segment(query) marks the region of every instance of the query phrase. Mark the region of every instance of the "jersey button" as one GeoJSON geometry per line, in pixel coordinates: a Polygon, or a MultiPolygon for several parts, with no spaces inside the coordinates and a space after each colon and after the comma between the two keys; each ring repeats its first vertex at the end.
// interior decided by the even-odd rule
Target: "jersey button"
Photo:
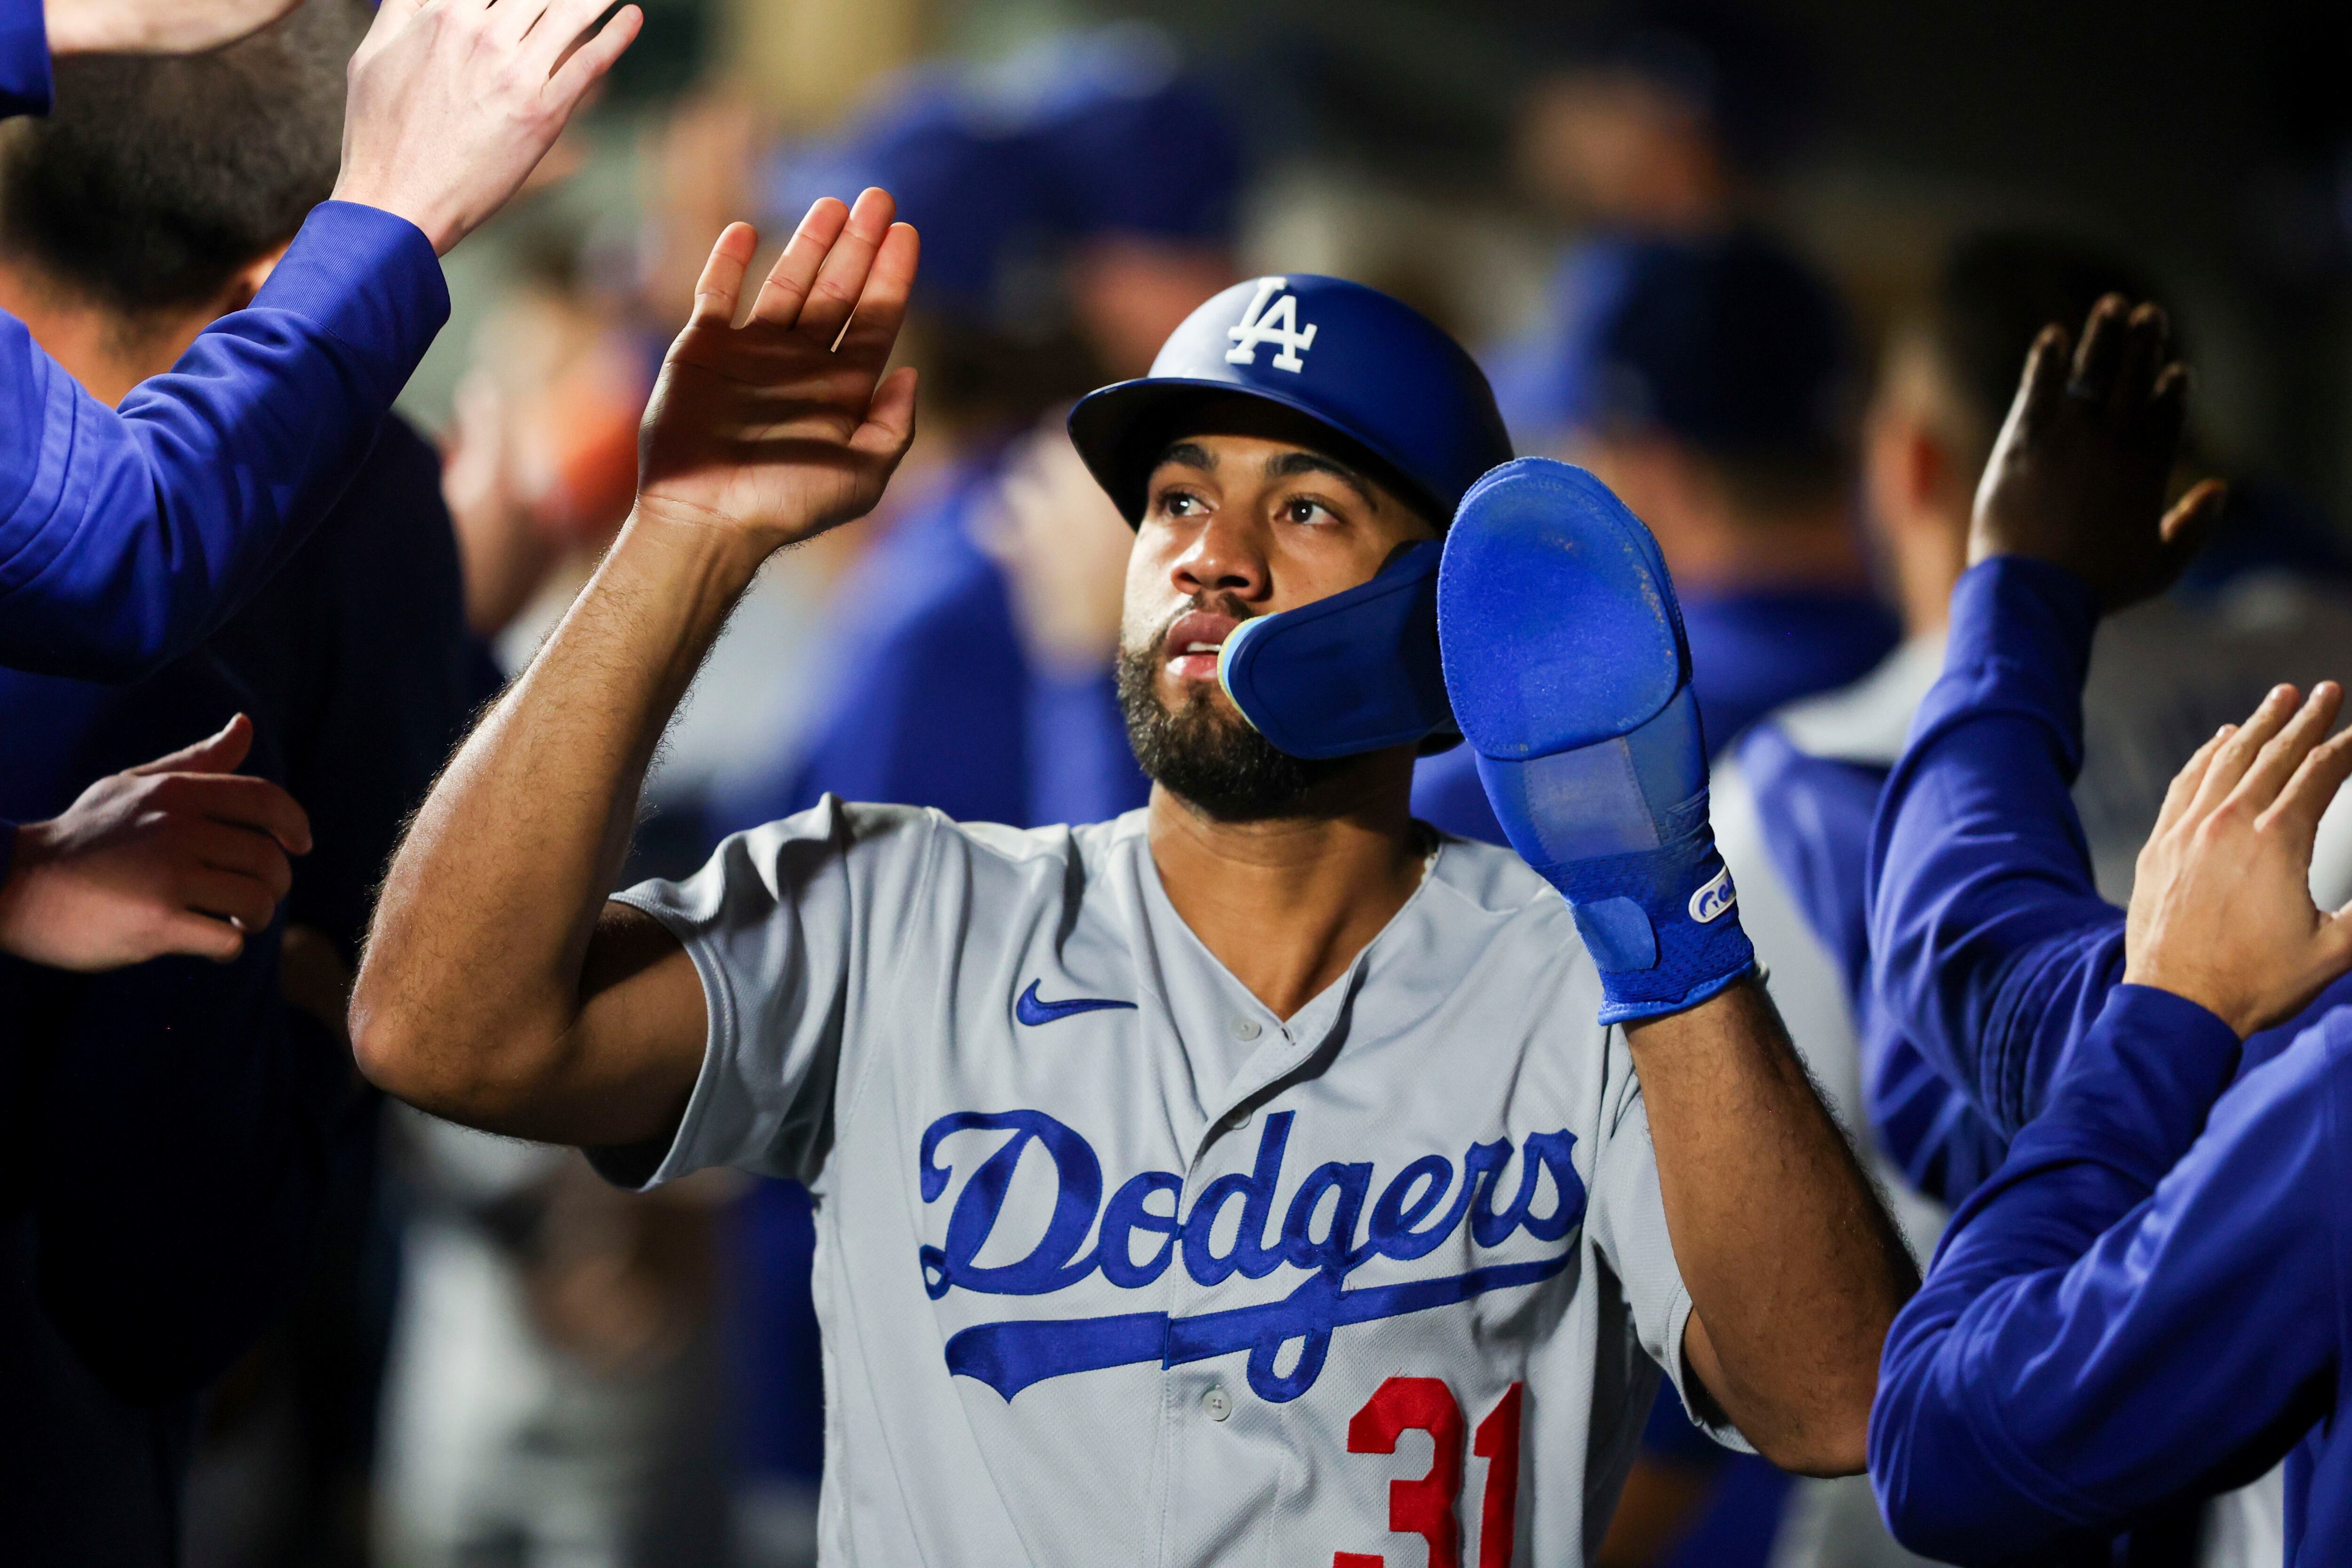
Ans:
{"type": "Polygon", "coordinates": [[[1203,1395],[1202,1403],[1204,1411],[1213,1421],[1224,1422],[1232,1412],[1232,1398],[1222,1386],[1211,1386],[1203,1395]]]}
{"type": "Polygon", "coordinates": [[[1255,1020],[1245,1016],[1237,1016],[1230,1022],[1230,1032],[1236,1040],[1244,1042],[1253,1041],[1258,1038],[1262,1031],[1261,1026],[1255,1020]]]}

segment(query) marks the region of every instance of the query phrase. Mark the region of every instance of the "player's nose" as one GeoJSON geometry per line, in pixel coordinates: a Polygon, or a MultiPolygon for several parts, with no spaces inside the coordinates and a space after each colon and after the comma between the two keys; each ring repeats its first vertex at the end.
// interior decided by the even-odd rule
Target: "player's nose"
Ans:
{"type": "Polygon", "coordinates": [[[1261,530],[1248,521],[1228,512],[1213,516],[1191,540],[1171,566],[1171,584],[1188,598],[1204,594],[1224,594],[1250,602],[1261,601],[1268,592],[1269,577],[1261,530]]]}

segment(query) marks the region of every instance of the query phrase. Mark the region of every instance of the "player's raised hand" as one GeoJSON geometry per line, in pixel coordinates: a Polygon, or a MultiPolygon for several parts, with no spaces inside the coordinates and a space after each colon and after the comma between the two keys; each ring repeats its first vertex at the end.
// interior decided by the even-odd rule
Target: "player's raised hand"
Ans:
{"type": "Polygon", "coordinates": [[[2191,556],[2224,499],[2220,481],[2203,480],[2168,511],[2163,500],[2180,443],[2186,415],[2188,369],[2171,356],[2168,319],[2152,302],[2134,307],[2112,294],[2095,306],[2076,346],[2063,328],[2052,324],[2036,342],[1977,493],[1969,551],[1970,561],[2011,554],[2043,560],[2073,571],[2091,585],[2104,610],[2116,611],[2164,589],[2191,556]]]}
{"type": "Polygon", "coordinates": [[[2352,964],[2352,908],[2330,913],[2315,909],[2309,891],[2310,863],[2317,822],[2352,769],[2352,731],[2327,738],[2342,703],[2342,688],[2324,681],[2302,702],[2292,686],[2274,689],[2245,725],[2226,727],[2198,752],[2172,783],[2154,832],[2139,856],[2126,931],[2126,981],[2169,989],[2209,1008],[2243,1036],[2293,1016],[2352,964]]]}
{"type": "Polygon", "coordinates": [[[341,165],[334,198],[378,207],[412,220],[442,255],[507,201],[539,163],[589,91],[634,39],[644,19],[635,5],[625,5],[599,30],[588,32],[608,0],[382,0],[375,21],[351,60],[341,165]]]}
{"type": "Polygon", "coordinates": [[[18,827],[14,861],[0,891],[0,951],[53,967],[87,971],[110,969],[168,954],[188,954],[226,962],[239,955],[247,934],[267,926],[291,883],[288,855],[308,853],[311,841],[307,817],[296,802],[274,783],[234,773],[252,745],[252,722],[240,714],[217,733],[188,748],[92,784],[60,817],[18,827]]]}
{"type": "Polygon", "coordinates": [[[906,312],[919,251],[914,229],[892,221],[896,205],[886,192],[869,188],[852,208],[831,197],[815,203],[767,277],[742,326],[732,325],[757,237],[749,225],[732,225],[721,235],[698,284],[695,314],[668,353],[647,410],[641,438],[638,513],[667,521],[727,531],[764,554],[868,511],[914,437],[915,373],[908,367],[883,374],[906,312]]]}
{"type": "Polygon", "coordinates": [[[61,56],[80,53],[189,53],[218,47],[259,29],[294,9],[301,0],[47,0],[43,13],[51,53],[61,56]]]}

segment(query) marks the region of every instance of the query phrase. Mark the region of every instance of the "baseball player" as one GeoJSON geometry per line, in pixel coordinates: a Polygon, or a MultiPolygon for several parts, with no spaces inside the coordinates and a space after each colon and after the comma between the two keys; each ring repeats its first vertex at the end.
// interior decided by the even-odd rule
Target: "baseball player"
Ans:
{"type": "Polygon", "coordinates": [[[1336,279],[1263,278],[1214,297],[1173,334],[1147,378],[1102,390],[1074,411],[1073,437],[1138,529],[1122,643],[1122,700],[1154,791],[1149,807],[1104,825],[1020,831],[837,801],[728,840],[696,878],[608,897],[647,759],[700,653],[770,552],[871,508],[912,433],[912,376],[883,374],[914,267],[915,239],[879,191],[812,208],[739,329],[730,327],[754,237],[740,225],[722,236],[653,401],[636,512],[567,621],[454,762],[394,861],[354,1004],[359,1058],[375,1081],[440,1116],[587,1149],[609,1176],[635,1184],[724,1163],[803,1177],[816,1196],[829,1434],[820,1537],[832,1562],[1556,1563],[1593,1554],[1661,1367],[1710,1430],[1805,1471],[1857,1468],[1880,1342],[1910,1267],[1764,999],[1706,822],[1703,763],[1673,595],[1645,531],[1588,476],[1556,464],[1511,465],[1484,381],[1460,347],[1393,300],[1336,279]],[[1414,750],[1450,736],[1449,696],[1522,858],[1416,828],[1407,806],[1414,750]]]}

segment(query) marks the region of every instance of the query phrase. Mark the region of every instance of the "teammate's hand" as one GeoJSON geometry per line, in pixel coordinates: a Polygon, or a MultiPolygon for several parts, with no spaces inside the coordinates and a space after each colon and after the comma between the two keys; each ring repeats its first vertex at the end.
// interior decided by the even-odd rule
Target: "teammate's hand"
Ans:
{"type": "Polygon", "coordinates": [[[47,0],[44,16],[50,51],[58,56],[84,53],[190,53],[223,46],[270,24],[296,7],[301,0],[47,0]]]}
{"type": "Polygon", "coordinates": [[[413,221],[442,255],[504,204],[537,165],[590,89],[634,39],[643,21],[636,5],[625,5],[593,37],[584,37],[606,0],[383,0],[374,23],[351,60],[341,163],[334,198],[379,207],[413,221]]]}
{"type": "Polygon", "coordinates": [[[17,827],[13,864],[0,889],[0,951],[42,964],[79,971],[107,970],[168,954],[191,954],[226,963],[240,954],[247,933],[266,927],[291,882],[288,855],[308,853],[311,843],[306,815],[286,792],[268,781],[233,773],[252,744],[252,721],[240,714],[216,734],[186,749],[93,784],[60,817],[17,827]]]}
{"type": "Polygon", "coordinates": [[[2189,373],[2169,355],[2168,322],[2160,308],[2146,302],[2134,309],[2113,294],[2095,306],[2074,353],[2063,327],[2046,327],[2030,353],[2020,386],[1978,489],[1969,543],[1970,563],[2011,553],[2050,562],[2083,577],[2109,613],[2146,598],[2168,586],[2194,552],[2224,498],[2219,480],[2203,480],[2167,512],[2162,501],[2180,444],[2189,373]]]}
{"type": "Polygon", "coordinates": [[[892,221],[896,205],[887,193],[869,188],[852,209],[829,197],[814,204],[765,280],[743,326],[731,325],[757,236],[750,225],[733,224],[719,237],[698,285],[695,314],[668,353],[646,412],[641,442],[637,515],[733,534],[762,554],[871,510],[913,437],[916,373],[908,366],[882,375],[905,314],[919,253],[915,230],[892,221]]]}
{"type": "Polygon", "coordinates": [[[2208,1007],[2243,1037],[2292,1017],[2352,963],[2352,907],[2330,914],[2316,910],[2308,890],[2312,848],[2318,820],[2352,769],[2352,732],[2326,738],[2342,703],[2342,688],[2326,681],[2298,705],[2294,687],[2276,688],[2244,725],[2226,727],[2194,755],[2171,784],[2156,828],[2140,854],[2127,922],[2126,981],[2164,988],[2208,1007]]]}

